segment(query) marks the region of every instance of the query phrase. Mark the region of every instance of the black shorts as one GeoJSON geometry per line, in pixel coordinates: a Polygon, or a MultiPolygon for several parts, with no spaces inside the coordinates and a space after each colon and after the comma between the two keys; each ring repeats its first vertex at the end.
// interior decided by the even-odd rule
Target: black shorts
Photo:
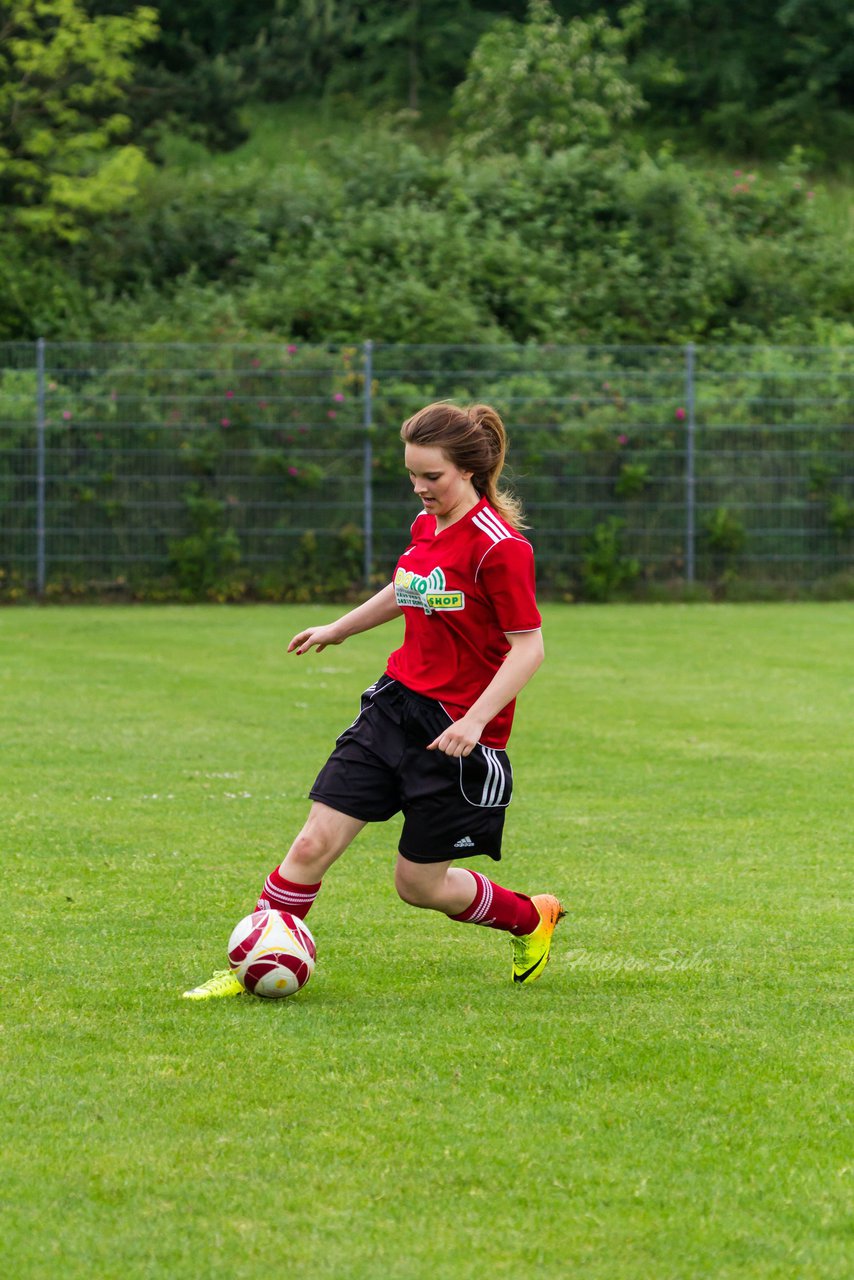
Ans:
{"type": "Polygon", "coordinates": [[[512,794],[512,771],[506,751],[478,744],[468,757],[453,758],[438,750],[425,749],[453,720],[439,703],[412,691],[386,675],[362,694],[361,709],[356,721],[338,738],[336,746],[309,793],[311,798],[354,818],[372,822],[385,821],[402,810],[404,823],[399,844],[400,853],[413,862],[432,863],[479,855],[500,859],[505,810],[512,794]]]}

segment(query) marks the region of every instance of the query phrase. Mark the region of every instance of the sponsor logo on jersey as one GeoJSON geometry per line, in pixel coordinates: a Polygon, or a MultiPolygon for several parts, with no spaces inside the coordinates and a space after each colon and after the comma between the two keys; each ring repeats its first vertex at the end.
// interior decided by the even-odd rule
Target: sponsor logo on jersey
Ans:
{"type": "Polygon", "coordinates": [[[444,574],[441,568],[436,568],[426,577],[422,577],[399,566],[394,577],[395,596],[397,604],[402,607],[413,607],[422,608],[427,615],[435,611],[453,611],[465,609],[465,596],[462,591],[447,590],[444,574]]]}

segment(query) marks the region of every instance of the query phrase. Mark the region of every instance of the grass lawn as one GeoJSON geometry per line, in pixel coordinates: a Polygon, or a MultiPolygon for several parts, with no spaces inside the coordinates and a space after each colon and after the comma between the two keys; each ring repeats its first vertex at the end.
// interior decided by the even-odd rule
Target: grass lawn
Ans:
{"type": "Polygon", "coordinates": [[[547,664],[522,696],[511,750],[517,779],[503,862],[479,867],[513,889],[560,892],[569,907],[548,973],[530,989],[509,983],[509,946],[502,936],[403,906],[391,886],[397,824],[369,828],[330,875],[309,920],[318,943],[318,973],[295,999],[182,1002],[179,992],[223,964],[225,942],[303,818],[306,792],[336,733],[353,719],[360,690],[380,672],[397,624],[302,660],[284,655],[286,639],[307,621],[332,616],[324,608],[27,608],[0,612],[0,660],[5,963],[1,974],[3,1159],[0,1163],[0,1260],[4,1275],[49,1280],[243,1280],[265,1275],[363,1280],[477,1280],[538,1275],[603,1280],[840,1279],[854,1272],[850,1227],[854,1180],[850,1119],[850,1047],[852,707],[854,608],[844,605],[546,608],[547,664]]]}

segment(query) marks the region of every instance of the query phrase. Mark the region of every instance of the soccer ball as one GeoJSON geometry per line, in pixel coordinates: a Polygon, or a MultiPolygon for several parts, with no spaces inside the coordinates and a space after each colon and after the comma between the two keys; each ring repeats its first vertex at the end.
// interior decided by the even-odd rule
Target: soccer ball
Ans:
{"type": "Polygon", "coordinates": [[[260,997],[281,998],[294,994],[307,983],[315,969],[316,947],[312,934],[302,920],[288,913],[275,910],[262,910],[245,917],[235,926],[228,943],[228,962],[245,990],[260,997]]]}

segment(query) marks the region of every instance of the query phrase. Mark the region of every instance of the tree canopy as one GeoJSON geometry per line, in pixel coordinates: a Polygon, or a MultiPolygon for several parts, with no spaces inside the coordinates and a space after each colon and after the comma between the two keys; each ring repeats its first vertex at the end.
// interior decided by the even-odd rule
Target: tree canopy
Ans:
{"type": "Polygon", "coordinates": [[[123,106],[124,91],[133,75],[132,55],[157,32],[156,10],[139,6],[128,15],[89,16],[78,0],[11,0],[0,5],[0,200],[5,226],[16,225],[35,233],[74,239],[79,235],[87,217],[122,207],[134,195],[145,158],[138,146],[120,143],[131,125],[123,106]]]}
{"type": "MultiPolygon", "coordinates": [[[[144,127],[161,117],[183,117],[212,145],[230,146],[241,140],[238,107],[253,95],[281,102],[297,94],[322,95],[355,94],[362,102],[404,106],[442,115],[467,73],[468,62],[482,36],[500,24],[525,22],[528,0],[265,0],[248,6],[233,0],[160,0],[160,35],[140,51],[139,92],[131,108],[134,121],[144,127]]],[[[755,154],[782,157],[794,144],[806,145],[819,160],[847,154],[854,134],[854,11],[846,0],[643,0],[644,22],[635,21],[624,49],[629,77],[649,106],[644,120],[664,131],[676,131],[715,146],[738,146],[755,154]]],[[[626,0],[553,0],[552,8],[569,30],[578,21],[604,18],[618,30],[626,0]]],[[[126,13],[118,0],[87,0],[87,13],[126,13]]]]}
{"type": "Polygon", "coordinates": [[[527,23],[502,18],[480,40],[473,53],[465,80],[457,89],[452,113],[463,150],[477,155],[503,151],[520,152],[532,143],[548,153],[581,143],[604,143],[643,106],[641,96],[626,74],[625,47],[640,20],[641,8],[638,4],[621,11],[621,26],[613,26],[603,14],[563,23],[547,0],[531,0],[527,23]]]}

